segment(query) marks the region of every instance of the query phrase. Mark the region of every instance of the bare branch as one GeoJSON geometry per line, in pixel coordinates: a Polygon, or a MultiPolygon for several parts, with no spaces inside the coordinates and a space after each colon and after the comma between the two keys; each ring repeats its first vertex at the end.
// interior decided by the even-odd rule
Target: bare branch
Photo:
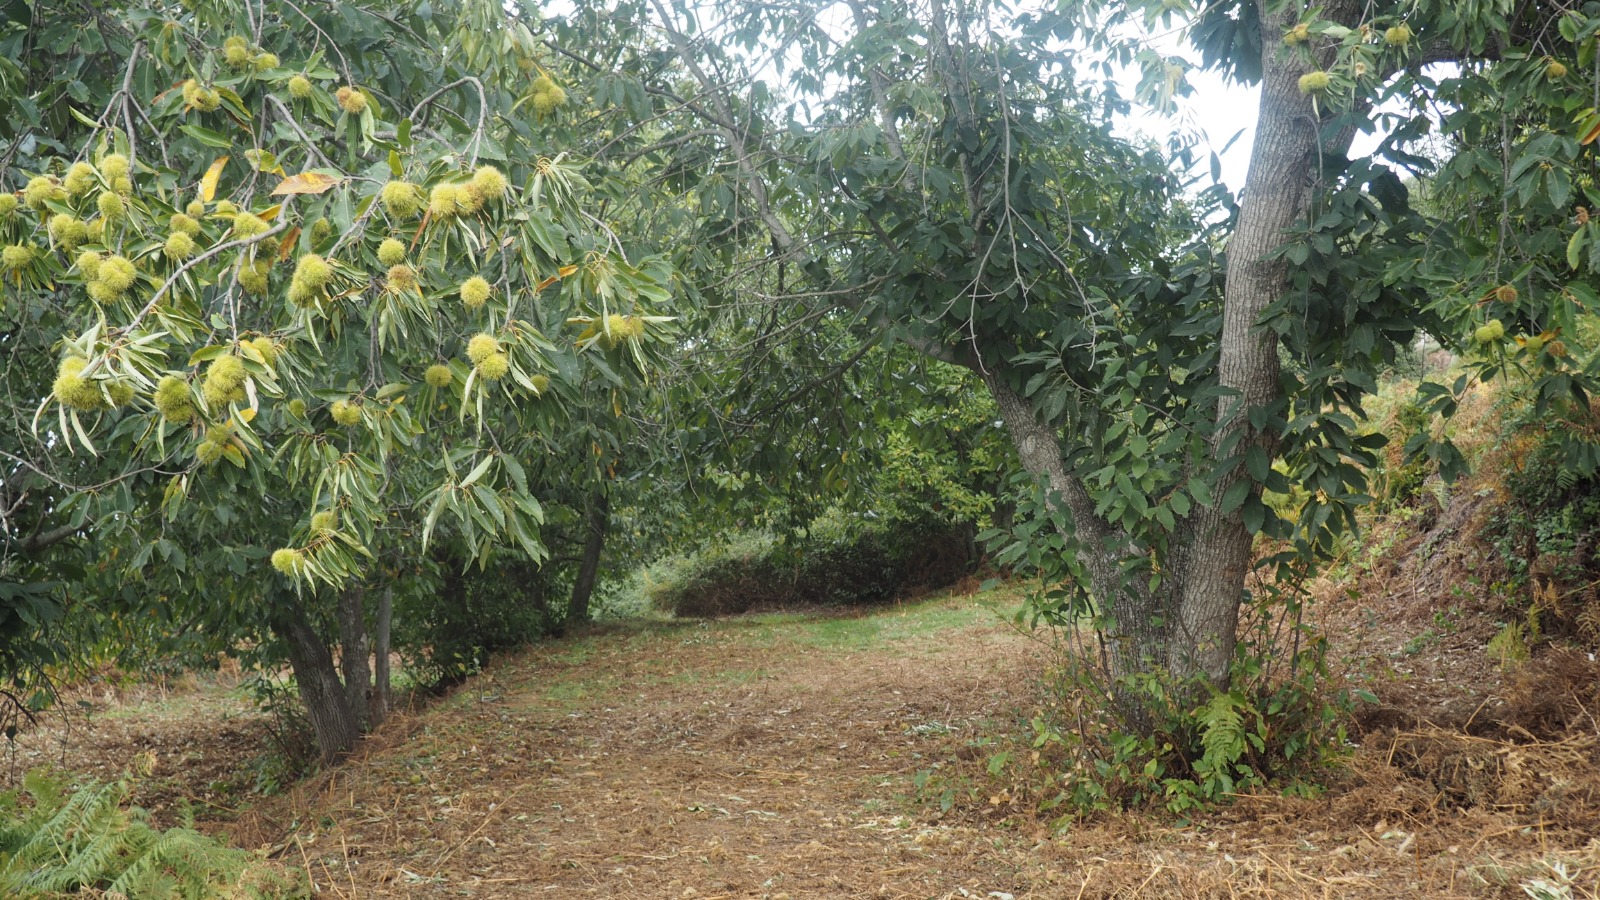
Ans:
{"type": "Polygon", "coordinates": [[[135,123],[130,108],[132,104],[132,83],[137,61],[145,46],[143,41],[137,41],[132,47],[120,89],[122,116],[126,126],[129,149],[128,157],[131,167],[136,166],[138,155],[138,146],[135,123]]]}
{"type": "Polygon", "coordinates": [[[681,60],[705,91],[716,113],[712,118],[734,151],[739,169],[747,185],[759,216],[781,249],[786,252],[792,251],[797,242],[789,230],[772,210],[764,179],[755,169],[746,139],[746,132],[738,126],[737,119],[717,85],[697,62],[689,41],[672,23],[672,19],[660,0],[650,0],[662,21],[662,28],[681,56],[681,60]]]}
{"type": "Polygon", "coordinates": [[[471,76],[465,76],[432,92],[413,108],[408,118],[415,122],[419,114],[438,98],[454,88],[467,84],[473,85],[478,92],[479,106],[477,121],[473,136],[472,149],[468,164],[475,167],[484,131],[487,104],[484,86],[478,78],[471,76]]]}

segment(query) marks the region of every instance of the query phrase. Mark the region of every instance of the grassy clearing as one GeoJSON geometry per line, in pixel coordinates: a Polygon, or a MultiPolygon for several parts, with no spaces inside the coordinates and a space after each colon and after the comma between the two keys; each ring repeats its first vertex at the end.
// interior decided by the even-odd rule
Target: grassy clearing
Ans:
{"type": "Polygon", "coordinates": [[[1008,587],[969,597],[940,594],[893,606],[838,612],[776,612],[713,620],[646,619],[603,626],[581,636],[535,648],[527,659],[537,665],[514,664],[498,669],[499,690],[525,690],[544,702],[572,711],[642,688],[697,685],[717,686],[746,685],[777,676],[763,665],[684,669],[675,659],[674,648],[711,648],[734,659],[761,653],[784,655],[799,652],[835,655],[860,653],[896,644],[916,655],[946,653],[952,645],[938,636],[978,626],[1009,622],[1022,602],[1022,590],[1008,587]],[[603,660],[628,658],[632,663],[626,678],[603,660]]]}
{"type": "MultiPolygon", "coordinates": [[[[834,652],[854,652],[889,643],[922,642],[941,633],[993,621],[1010,621],[1023,600],[1021,588],[1005,587],[982,594],[965,597],[943,593],[890,607],[878,607],[840,613],[770,613],[712,623],[732,634],[751,632],[750,638],[765,647],[775,647],[785,643],[834,652]]],[[[928,648],[938,652],[938,645],[928,648]]]]}

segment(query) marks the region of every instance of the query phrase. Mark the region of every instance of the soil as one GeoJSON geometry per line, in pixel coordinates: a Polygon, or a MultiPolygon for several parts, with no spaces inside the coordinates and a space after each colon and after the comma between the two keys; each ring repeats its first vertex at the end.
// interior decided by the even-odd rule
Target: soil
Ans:
{"type": "Polygon", "coordinates": [[[123,777],[141,753],[154,760],[152,774],[134,781],[133,801],[156,814],[157,821],[173,825],[185,804],[222,809],[250,798],[272,766],[273,723],[241,688],[241,678],[235,673],[204,677],[186,676],[157,684],[111,683],[99,680],[68,688],[50,710],[40,714],[35,725],[4,747],[2,786],[13,786],[30,769],[49,766],[101,781],[123,777]]]}
{"type": "Polygon", "coordinates": [[[895,898],[1302,897],[1527,897],[1522,886],[1541,878],[1579,898],[1600,895],[1600,734],[1575,722],[1559,734],[1471,734],[1442,712],[1508,694],[1487,669],[1450,677],[1482,656],[1482,616],[1458,602],[1459,629],[1406,651],[1428,614],[1389,621],[1390,608],[1335,607],[1329,622],[1368,631],[1343,635],[1367,662],[1348,671],[1385,700],[1351,735],[1359,746],[1322,796],[1310,800],[1252,794],[1185,824],[1164,813],[1112,815],[1064,826],[987,773],[996,737],[1020,734],[1047,698],[1040,679],[1053,650],[1008,622],[1019,595],[1004,589],[975,597],[948,596],[864,614],[763,615],[704,622],[646,622],[601,629],[506,656],[433,707],[394,716],[350,760],[273,797],[240,800],[250,761],[268,747],[267,725],[242,698],[211,686],[149,709],[112,703],[66,733],[55,725],[24,738],[12,767],[47,757],[84,771],[116,772],[142,749],[158,753],[158,772],[142,796],[163,810],[183,798],[199,805],[201,825],[306,872],[321,897],[895,898]]]}

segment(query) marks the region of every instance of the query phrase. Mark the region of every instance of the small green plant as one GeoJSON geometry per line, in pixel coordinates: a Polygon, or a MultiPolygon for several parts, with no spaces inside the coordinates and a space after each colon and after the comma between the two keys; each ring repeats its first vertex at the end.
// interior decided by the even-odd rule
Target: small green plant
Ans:
{"type": "Polygon", "coordinates": [[[1006,778],[1037,798],[1040,809],[1063,811],[1058,827],[1088,815],[1157,803],[1183,817],[1242,792],[1273,787],[1299,796],[1314,792],[1315,779],[1347,749],[1342,722],[1363,692],[1333,689],[1326,674],[1327,641],[1299,621],[1299,594],[1287,589],[1258,599],[1251,622],[1243,632],[1226,690],[1176,685],[1162,672],[1143,673],[1120,684],[1109,684],[1082,647],[1065,652],[1050,706],[1029,719],[1026,751],[990,754],[990,776],[1006,778]],[[1142,720],[1126,715],[1127,698],[1137,698],[1142,720]],[[1031,762],[1032,773],[1016,771],[1031,762]]]}
{"type": "Polygon", "coordinates": [[[1554,863],[1545,863],[1549,877],[1535,877],[1522,882],[1519,886],[1526,895],[1534,900],[1570,900],[1574,896],[1573,891],[1574,881],[1564,862],[1558,861],[1554,863]]]}
{"type": "Polygon", "coordinates": [[[1436,642],[1440,636],[1433,628],[1429,628],[1409,640],[1401,649],[1402,654],[1408,656],[1416,655],[1436,642]]]}
{"type": "Polygon", "coordinates": [[[937,801],[941,812],[946,813],[952,810],[960,792],[958,782],[940,771],[941,764],[935,763],[933,768],[920,770],[913,776],[913,785],[918,803],[928,804],[937,801]]]}
{"type": "Polygon", "coordinates": [[[1530,657],[1529,640],[1537,638],[1535,619],[1532,633],[1523,622],[1512,622],[1505,625],[1487,644],[1486,651],[1504,670],[1525,661],[1530,657]]]}
{"type": "Polygon", "coordinates": [[[267,724],[271,747],[270,751],[250,761],[249,767],[253,775],[252,789],[258,794],[275,795],[315,767],[318,752],[312,728],[292,683],[262,676],[250,679],[245,686],[259,708],[268,714],[267,724]]]}
{"type": "Polygon", "coordinates": [[[163,831],[153,827],[145,810],[129,805],[131,779],[86,783],[69,793],[64,783],[36,770],[26,775],[21,788],[0,794],[0,893],[7,897],[42,898],[70,892],[103,891],[109,896],[203,900],[211,898],[274,898],[309,897],[306,886],[250,852],[226,846],[194,830],[191,822],[163,831]]]}
{"type": "MultiPolygon", "coordinates": [[[[1462,609],[1459,605],[1453,605],[1445,610],[1436,610],[1433,616],[1434,628],[1442,634],[1454,634],[1459,628],[1462,609]]],[[[1459,585],[1453,587],[1459,588],[1459,585]]]]}

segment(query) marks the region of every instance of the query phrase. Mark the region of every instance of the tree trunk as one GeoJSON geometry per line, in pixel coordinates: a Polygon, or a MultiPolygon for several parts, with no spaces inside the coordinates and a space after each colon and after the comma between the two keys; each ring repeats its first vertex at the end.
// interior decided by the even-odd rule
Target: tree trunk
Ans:
{"type": "Polygon", "coordinates": [[[609,523],[609,500],[602,486],[595,489],[591,496],[585,520],[586,534],[578,574],[571,596],[565,621],[568,625],[586,623],[590,618],[589,606],[598,571],[609,523]]]}
{"type": "Polygon", "coordinates": [[[375,727],[385,720],[391,704],[390,646],[393,602],[393,586],[386,586],[380,598],[373,634],[373,646],[374,660],[373,687],[368,710],[371,725],[375,727]]]}
{"type": "Polygon", "coordinates": [[[340,661],[347,701],[351,708],[359,727],[364,731],[370,723],[367,700],[371,677],[368,636],[365,624],[364,603],[365,587],[355,585],[341,592],[338,603],[338,614],[341,642],[340,661]]]}
{"type": "Polygon", "coordinates": [[[282,640],[324,762],[336,762],[352,749],[360,734],[359,726],[341,683],[329,648],[307,618],[304,608],[290,590],[277,590],[267,599],[273,610],[271,625],[282,640]]]}
{"type": "MultiPolygon", "coordinates": [[[[1238,394],[1219,399],[1218,424],[1211,443],[1212,460],[1219,463],[1259,446],[1271,460],[1277,440],[1272,428],[1257,430],[1250,425],[1249,410],[1268,409],[1275,420],[1283,418],[1282,401],[1276,335],[1258,325],[1264,311],[1283,297],[1288,288],[1286,260],[1264,258],[1286,241],[1292,228],[1306,216],[1314,176],[1320,171],[1319,146],[1323,124],[1312,98],[1298,88],[1299,77],[1309,70],[1303,61],[1271,40],[1299,21],[1299,4],[1276,4],[1260,0],[1264,54],[1259,116],[1237,227],[1228,244],[1223,329],[1220,342],[1219,382],[1238,394]]],[[[1176,682],[1198,678],[1218,687],[1225,686],[1235,644],[1245,581],[1253,559],[1253,541],[1239,508],[1224,513],[1219,505],[1198,508],[1189,522],[1183,557],[1181,597],[1172,630],[1166,667],[1176,682]]],[[[1249,477],[1241,461],[1213,489],[1218,499],[1240,480],[1249,477]]],[[[1348,144],[1348,131],[1341,146],[1337,136],[1323,152],[1343,154],[1348,144]]],[[[1251,485],[1250,502],[1259,501],[1260,486],[1251,485]]],[[[1331,16],[1346,12],[1340,9],[1324,9],[1331,16]]]]}
{"type": "Polygon", "coordinates": [[[1136,726],[1150,722],[1145,701],[1130,690],[1127,677],[1148,672],[1164,663],[1167,654],[1166,593],[1151,592],[1143,585],[1123,577],[1120,564],[1128,549],[1126,543],[1094,510],[1094,503],[1080,483],[1065,471],[1060,441],[1054,429],[1040,422],[1032,406],[1005,382],[1000,368],[990,364],[980,373],[994,398],[1026,471],[1045,481],[1052,509],[1065,509],[1074,530],[1063,535],[1078,547],[1078,558],[1089,577],[1091,595],[1109,623],[1102,633],[1106,644],[1106,675],[1121,712],[1136,726]]]}

